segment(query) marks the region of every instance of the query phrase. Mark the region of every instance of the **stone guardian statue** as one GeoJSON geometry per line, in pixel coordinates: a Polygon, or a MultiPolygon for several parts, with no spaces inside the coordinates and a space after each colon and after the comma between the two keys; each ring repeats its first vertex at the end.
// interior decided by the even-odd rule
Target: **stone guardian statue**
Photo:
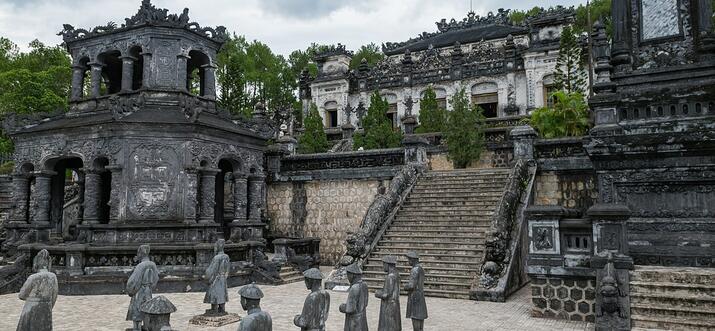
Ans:
{"type": "Polygon", "coordinates": [[[347,302],[340,305],[339,310],[340,312],[345,314],[345,318],[344,331],[368,331],[368,326],[367,322],[366,309],[368,302],[368,285],[362,281],[362,271],[356,263],[353,263],[346,268],[347,276],[351,285],[348,291],[347,302]]]}
{"type": "Polygon", "coordinates": [[[42,249],[35,257],[33,263],[33,269],[36,273],[29,276],[20,290],[19,295],[19,299],[26,302],[21,313],[16,331],[50,331],[53,329],[52,318],[52,311],[57,299],[58,291],[58,282],[55,274],[49,271],[50,267],[50,256],[47,250],[42,249]]]}
{"type": "Polygon", "coordinates": [[[247,316],[242,319],[239,325],[238,331],[272,331],[272,321],[271,317],[268,313],[261,310],[260,305],[260,300],[264,295],[262,291],[254,284],[250,284],[243,287],[239,290],[242,308],[247,312],[247,316]]]}
{"type": "Polygon", "coordinates": [[[302,329],[300,331],[325,331],[325,326],[328,316],[330,304],[330,297],[328,292],[322,289],[322,281],[323,277],[319,269],[313,268],[303,272],[306,286],[311,292],[305,300],[301,315],[296,315],[294,319],[294,324],[302,329]]]}
{"type": "Polygon", "coordinates": [[[424,285],[425,273],[419,262],[419,256],[415,251],[411,251],[406,254],[409,263],[412,267],[408,284],[405,287],[408,293],[406,317],[412,319],[413,329],[415,331],[424,331],[424,320],[428,317],[424,291],[424,285]]]}
{"type": "Polygon", "coordinates": [[[230,259],[228,255],[224,253],[225,239],[219,239],[215,244],[215,255],[205,273],[205,277],[208,281],[209,285],[204,298],[204,303],[211,304],[211,309],[206,311],[206,315],[226,315],[225,305],[228,300],[227,280],[231,265],[230,259]]]}
{"type": "Polygon", "coordinates": [[[149,259],[150,245],[141,245],[138,250],[137,254],[137,258],[141,261],[134,269],[128,280],[126,290],[131,299],[126,318],[127,321],[133,321],[133,331],[141,331],[141,326],[143,318],[143,314],[140,309],[142,304],[152,299],[152,294],[159,280],[159,271],[155,263],[149,259]]]}
{"type": "Polygon", "coordinates": [[[397,256],[384,256],[383,263],[384,270],[387,274],[383,289],[375,291],[375,296],[381,300],[380,314],[379,316],[378,331],[391,331],[402,330],[401,323],[401,319],[400,304],[399,300],[400,296],[400,279],[396,264],[397,260],[397,256]]]}

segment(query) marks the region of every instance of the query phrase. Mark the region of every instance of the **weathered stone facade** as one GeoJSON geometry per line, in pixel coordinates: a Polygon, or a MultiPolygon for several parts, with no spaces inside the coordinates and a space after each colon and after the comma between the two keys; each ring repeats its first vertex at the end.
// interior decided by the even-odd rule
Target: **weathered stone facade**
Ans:
{"type": "Polygon", "coordinates": [[[595,279],[567,279],[555,277],[538,277],[531,280],[532,300],[533,305],[531,315],[537,317],[556,318],[577,321],[584,321],[595,322],[595,279]]]}
{"type": "Polygon", "coordinates": [[[326,180],[302,182],[298,181],[287,183],[273,183],[268,186],[268,201],[267,210],[270,221],[269,230],[273,236],[301,238],[308,237],[321,238],[321,259],[323,264],[335,265],[346,250],[345,243],[349,232],[353,232],[357,230],[380,188],[389,185],[389,181],[371,180],[326,180]]]}
{"type": "Polygon", "coordinates": [[[545,171],[539,173],[536,178],[534,203],[538,205],[557,205],[586,211],[598,198],[596,187],[596,182],[594,176],[589,174],[564,174],[553,171],[545,171]]]}

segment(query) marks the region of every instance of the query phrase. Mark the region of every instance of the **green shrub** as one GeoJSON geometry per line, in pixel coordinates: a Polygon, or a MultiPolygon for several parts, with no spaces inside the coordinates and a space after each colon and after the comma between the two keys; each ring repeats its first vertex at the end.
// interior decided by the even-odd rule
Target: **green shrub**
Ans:
{"type": "Polygon", "coordinates": [[[14,166],[14,162],[10,161],[0,164],[0,175],[8,175],[12,173],[14,166]]]}
{"type": "Polygon", "coordinates": [[[311,104],[310,110],[304,121],[305,132],[299,138],[298,152],[303,154],[318,153],[324,153],[330,148],[324,128],[322,119],[315,104],[311,104]]]}
{"type": "Polygon", "coordinates": [[[417,133],[425,133],[442,132],[446,131],[447,125],[447,110],[440,108],[437,101],[436,94],[431,87],[425,91],[420,103],[419,122],[420,122],[419,126],[416,130],[417,133]]]}
{"type": "Polygon", "coordinates": [[[362,121],[364,132],[354,135],[354,147],[357,151],[361,146],[364,150],[400,147],[403,134],[400,131],[393,128],[392,124],[387,116],[387,112],[389,108],[388,101],[381,97],[377,90],[371,95],[371,102],[366,114],[362,121]]]}
{"type": "Polygon", "coordinates": [[[582,94],[577,92],[568,94],[562,91],[553,94],[555,101],[553,108],[541,108],[532,112],[528,123],[537,130],[543,138],[554,138],[572,136],[583,136],[588,132],[589,126],[589,118],[588,107],[582,94]]]}
{"type": "Polygon", "coordinates": [[[479,159],[484,146],[484,117],[481,108],[476,105],[470,105],[469,100],[463,87],[454,95],[450,101],[453,110],[448,113],[448,129],[444,131],[444,136],[447,146],[449,159],[453,162],[455,168],[465,168],[474,161],[479,159]]]}

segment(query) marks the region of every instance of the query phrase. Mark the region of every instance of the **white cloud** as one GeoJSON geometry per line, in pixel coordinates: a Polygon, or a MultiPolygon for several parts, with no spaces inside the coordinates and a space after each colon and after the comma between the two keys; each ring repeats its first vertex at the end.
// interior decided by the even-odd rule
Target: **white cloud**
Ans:
{"type": "MultiPolygon", "coordinates": [[[[207,26],[223,25],[240,35],[259,40],[269,45],[275,52],[286,55],[293,50],[306,48],[311,42],[326,43],[342,43],[353,49],[370,42],[404,41],[424,31],[436,31],[434,23],[442,18],[464,18],[470,6],[470,0],[260,0],[153,0],[152,3],[159,7],[169,8],[169,12],[180,13],[184,7],[189,7],[191,20],[207,26]]],[[[112,21],[119,23],[136,12],[140,4],[140,0],[0,0],[0,35],[11,39],[24,49],[32,39],[38,39],[48,44],[58,44],[62,41],[56,34],[65,22],[76,27],[89,28],[112,21]]],[[[482,0],[475,3],[474,10],[479,14],[485,14],[490,10],[496,11],[499,7],[525,9],[538,6],[572,5],[585,2],[585,0],[482,0]]]]}

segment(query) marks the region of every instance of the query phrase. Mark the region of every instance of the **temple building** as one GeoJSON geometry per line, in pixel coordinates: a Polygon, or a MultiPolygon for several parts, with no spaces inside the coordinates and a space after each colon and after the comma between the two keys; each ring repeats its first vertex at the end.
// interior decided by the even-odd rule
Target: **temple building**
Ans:
{"type": "Polygon", "coordinates": [[[526,115],[528,111],[549,104],[549,96],[554,90],[554,72],[559,50],[560,33],[565,26],[573,23],[575,15],[573,8],[555,7],[517,24],[509,19],[510,10],[503,10],[481,17],[472,12],[461,21],[443,19],[436,23],[438,32],[424,34],[404,42],[383,44],[385,59],[370,68],[364,61],[355,71],[348,68],[353,54],[341,44],[315,57],[319,72],[314,80],[304,74],[301,80],[301,97],[306,108],[312,102],[317,106],[329,133],[339,133],[339,126],[349,122],[358,128],[369,104],[371,93],[376,90],[390,103],[388,115],[396,128],[401,127],[401,120],[406,114],[419,115],[419,101],[429,86],[435,91],[439,104],[447,109],[451,108],[448,101],[455,92],[464,87],[471,96],[472,102],[481,106],[487,118],[499,118],[526,115]]]}

